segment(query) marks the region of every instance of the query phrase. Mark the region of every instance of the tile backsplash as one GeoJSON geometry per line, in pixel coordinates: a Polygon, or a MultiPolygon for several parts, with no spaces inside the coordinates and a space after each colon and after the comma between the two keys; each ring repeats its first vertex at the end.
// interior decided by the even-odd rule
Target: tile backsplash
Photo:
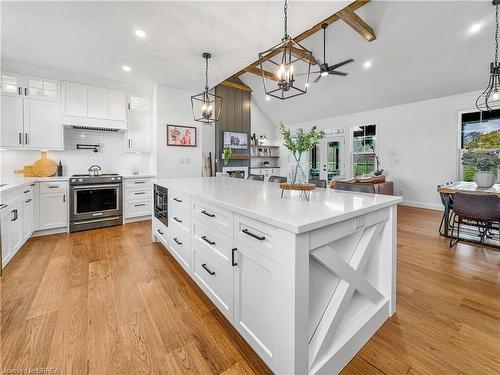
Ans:
{"type": "MultiPolygon", "coordinates": [[[[131,153],[125,152],[125,134],[121,132],[109,132],[77,129],[66,127],[64,131],[64,151],[49,151],[47,157],[57,162],[62,160],[64,176],[81,173],[86,173],[90,165],[97,164],[101,166],[103,173],[133,174],[135,172],[147,174],[151,172],[150,154],[144,153],[131,153]],[[91,150],[85,150],[77,149],[77,144],[100,144],[99,152],[95,153],[91,150]]],[[[40,158],[40,151],[26,150],[1,150],[0,157],[1,180],[6,180],[20,175],[15,175],[13,171],[17,169],[22,169],[24,165],[30,165],[40,158]]]]}

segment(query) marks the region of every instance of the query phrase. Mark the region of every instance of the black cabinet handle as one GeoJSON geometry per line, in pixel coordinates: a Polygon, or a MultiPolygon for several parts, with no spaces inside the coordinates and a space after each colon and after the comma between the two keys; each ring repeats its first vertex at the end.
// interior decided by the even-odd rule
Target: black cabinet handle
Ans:
{"type": "Polygon", "coordinates": [[[25,190],[23,193],[25,194],[30,192],[30,190],[25,190]]]}
{"type": "Polygon", "coordinates": [[[18,133],[19,139],[19,144],[22,145],[22,133],[18,133]]]}
{"type": "Polygon", "coordinates": [[[202,264],[202,267],[212,276],[214,276],[216,273],[215,272],[210,270],[206,265],[207,264],[202,264]]]}
{"type": "Polygon", "coordinates": [[[143,184],[147,182],[144,181],[135,181],[134,184],[143,184]]]}
{"type": "Polygon", "coordinates": [[[210,244],[211,245],[215,245],[215,242],[209,240],[209,238],[208,240],[206,236],[202,236],[201,238],[206,242],[210,244]]]}
{"type": "Polygon", "coordinates": [[[211,214],[204,210],[202,210],[201,213],[209,217],[213,218],[217,215],[214,214],[211,214]]]}
{"type": "Polygon", "coordinates": [[[24,88],[24,92],[25,96],[28,96],[28,88],[24,88]]]}
{"type": "Polygon", "coordinates": [[[182,203],[182,200],[177,198],[173,198],[173,200],[177,202],[182,203]]]}
{"type": "Polygon", "coordinates": [[[173,238],[173,239],[178,245],[182,245],[182,241],[181,243],[177,238],[173,238]]]}
{"type": "Polygon", "coordinates": [[[182,223],[182,220],[177,217],[172,218],[179,223],[182,223]]]}
{"type": "Polygon", "coordinates": [[[9,206],[6,204],[0,204],[0,209],[4,209],[5,208],[9,206]]]}
{"type": "Polygon", "coordinates": [[[265,236],[260,236],[253,233],[249,231],[247,230],[249,229],[243,229],[242,232],[252,237],[261,241],[265,240],[265,236]]]}
{"type": "Polygon", "coordinates": [[[22,88],[20,87],[18,87],[18,94],[21,95],[22,95],[22,88]]]}
{"type": "Polygon", "coordinates": [[[142,195],[146,194],[146,192],[134,192],[134,195],[142,195]]]}
{"type": "Polygon", "coordinates": [[[50,189],[58,188],[60,187],[56,185],[52,185],[47,187],[50,189]]]}
{"type": "Polygon", "coordinates": [[[29,185],[32,187],[36,186],[36,183],[33,183],[29,185]]]}
{"type": "Polygon", "coordinates": [[[235,262],[235,253],[237,250],[237,248],[233,248],[232,251],[232,265],[233,267],[238,265],[239,264],[235,262]]]}
{"type": "Polygon", "coordinates": [[[29,134],[27,133],[25,133],[25,144],[28,145],[29,143],[29,134]]]}
{"type": "Polygon", "coordinates": [[[128,147],[130,150],[131,146],[131,140],[129,137],[128,142],[128,147]]]}
{"type": "Polygon", "coordinates": [[[63,194],[63,202],[66,202],[65,194],[63,194]]]}
{"type": "Polygon", "coordinates": [[[19,210],[15,209],[11,211],[14,215],[14,217],[10,220],[12,221],[16,221],[18,218],[18,211],[19,210]]]}
{"type": "Polygon", "coordinates": [[[146,206],[146,204],[134,204],[135,207],[146,206]]]}
{"type": "Polygon", "coordinates": [[[27,203],[28,203],[32,201],[32,199],[28,199],[24,202],[27,203]]]}
{"type": "Polygon", "coordinates": [[[157,229],[157,232],[162,235],[165,233],[163,232],[159,229],[157,229]]]}

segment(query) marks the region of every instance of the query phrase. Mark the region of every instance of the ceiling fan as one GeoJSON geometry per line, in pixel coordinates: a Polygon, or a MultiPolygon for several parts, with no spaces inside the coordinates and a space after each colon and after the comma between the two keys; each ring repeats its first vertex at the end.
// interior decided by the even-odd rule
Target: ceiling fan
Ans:
{"type": "Polygon", "coordinates": [[[319,64],[320,71],[310,72],[313,74],[319,73],[318,77],[312,82],[316,83],[323,77],[330,75],[347,76],[348,73],[335,70],[345,65],[354,61],[353,59],[349,59],[333,65],[329,66],[326,62],[326,29],[329,25],[327,23],[323,23],[321,26],[323,30],[323,63],[319,64]]]}

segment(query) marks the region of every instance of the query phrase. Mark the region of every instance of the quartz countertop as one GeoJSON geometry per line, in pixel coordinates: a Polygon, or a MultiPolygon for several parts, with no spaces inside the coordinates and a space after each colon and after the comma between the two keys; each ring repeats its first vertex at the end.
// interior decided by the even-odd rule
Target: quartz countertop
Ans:
{"type": "Polygon", "coordinates": [[[395,205],[402,201],[402,197],[373,194],[358,193],[329,189],[317,189],[311,192],[309,201],[300,198],[297,192],[286,191],[280,200],[281,191],[279,184],[257,181],[223,177],[208,177],[206,178],[184,178],[158,179],[154,181],[156,184],[200,198],[246,216],[259,220],[297,234],[306,232],[370,212],[378,209],[395,205]]]}

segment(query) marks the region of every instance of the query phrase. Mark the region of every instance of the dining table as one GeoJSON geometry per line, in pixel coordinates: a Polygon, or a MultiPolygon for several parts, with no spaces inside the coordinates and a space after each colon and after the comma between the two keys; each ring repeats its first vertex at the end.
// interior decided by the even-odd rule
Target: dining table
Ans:
{"type": "MultiPolygon", "coordinates": [[[[500,198],[500,183],[495,183],[492,187],[486,188],[480,188],[475,182],[459,181],[437,186],[437,192],[441,194],[444,207],[444,223],[441,234],[446,237],[450,237],[450,216],[452,209],[453,195],[458,192],[483,195],[494,195],[500,198]]],[[[487,241],[486,244],[491,246],[500,247],[499,241],[487,241]]],[[[477,242],[469,236],[465,240],[473,242],[477,242]]]]}

